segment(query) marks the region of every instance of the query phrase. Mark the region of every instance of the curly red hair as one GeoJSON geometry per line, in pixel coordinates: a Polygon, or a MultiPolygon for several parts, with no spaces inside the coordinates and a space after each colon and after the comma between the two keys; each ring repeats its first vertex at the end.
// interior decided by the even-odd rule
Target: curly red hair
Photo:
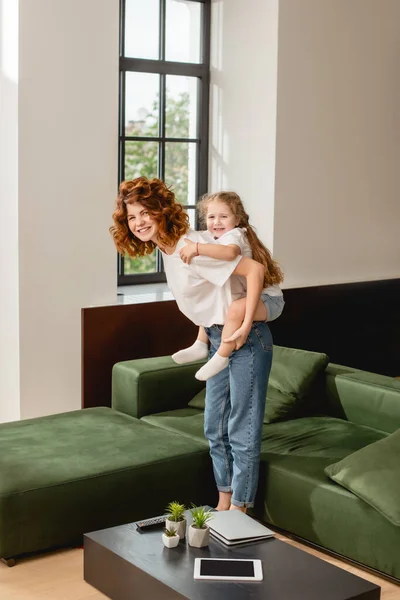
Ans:
{"type": "Polygon", "coordinates": [[[189,217],[184,211],[182,205],[176,202],[175,195],[162,180],[154,178],[150,180],[145,177],[139,177],[132,180],[123,181],[120,185],[115,209],[112,216],[115,224],[109,228],[117,249],[121,254],[136,257],[152,253],[156,245],[153,241],[143,242],[133,235],[128,226],[127,213],[127,205],[138,202],[146,208],[151,216],[158,223],[158,239],[162,247],[174,247],[178,241],[189,230],[189,217]]]}

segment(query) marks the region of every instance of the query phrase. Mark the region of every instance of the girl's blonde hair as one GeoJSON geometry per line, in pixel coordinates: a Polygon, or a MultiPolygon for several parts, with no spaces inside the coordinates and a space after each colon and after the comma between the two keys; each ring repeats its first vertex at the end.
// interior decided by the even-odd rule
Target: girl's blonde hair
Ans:
{"type": "Polygon", "coordinates": [[[281,269],[276,261],[274,261],[269,251],[258,237],[255,231],[249,222],[249,217],[244,208],[243,204],[239,195],[234,192],[221,191],[213,194],[205,194],[197,205],[200,217],[203,222],[206,222],[207,213],[209,204],[214,201],[226,204],[231,210],[238,222],[237,226],[245,229],[247,239],[252,251],[253,259],[262,264],[265,268],[264,287],[281,283],[284,277],[281,269]]]}

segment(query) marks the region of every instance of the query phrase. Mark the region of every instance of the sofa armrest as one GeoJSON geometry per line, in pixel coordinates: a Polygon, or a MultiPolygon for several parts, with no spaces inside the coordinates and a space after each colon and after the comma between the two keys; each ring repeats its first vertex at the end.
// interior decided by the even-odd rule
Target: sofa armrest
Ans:
{"type": "Polygon", "coordinates": [[[115,364],[112,371],[112,408],[119,411],[137,418],[150,414],[186,407],[189,401],[203,388],[205,384],[195,379],[194,374],[204,362],[199,362],[182,365],[175,364],[170,356],[166,356],[120,362],[115,364]]]}
{"type": "Polygon", "coordinates": [[[330,414],[363,425],[389,433],[396,431],[400,426],[400,382],[394,378],[361,370],[329,364],[326,371],[326,390],[330,414]]]}

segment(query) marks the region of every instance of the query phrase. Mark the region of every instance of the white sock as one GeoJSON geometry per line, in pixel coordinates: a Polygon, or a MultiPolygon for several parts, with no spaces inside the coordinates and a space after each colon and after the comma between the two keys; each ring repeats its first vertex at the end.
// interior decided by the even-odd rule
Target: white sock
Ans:
{"type": "Polygon", "coordinates": [[[218,354],[218,351],[204,366],[200,368],[195,375],[196,379],[203,381],[205,381],[214,376],[221,371],[227,367],[229,363],[229,357],[224,357],[218,354]]]}
{"type": "Polygon", "coordinates": [[[172,359],[178,364],[183,364],[195,361],[206,358],[208,355],[208,344],[205,343],[199,340],[196,340],[193,345],[187,348],[181,350],[177,352],[172,355],[172,359]]]}

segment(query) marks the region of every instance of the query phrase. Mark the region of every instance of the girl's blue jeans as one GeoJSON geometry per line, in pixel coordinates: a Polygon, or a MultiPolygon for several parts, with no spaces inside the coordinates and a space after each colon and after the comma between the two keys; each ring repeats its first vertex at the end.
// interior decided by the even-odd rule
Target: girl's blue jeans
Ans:
{"type": "MultiPolygon", "coordinates": [[[[253,507],[258,483],[261,440],[267,388],[272,359],[272,338],[268,325],[264,322],[253,322],[248,339],[242,347],[231,354],[228,367],[206,382],[205,435],[209,443],[215,479],[219,491],[232,493],[231,503],[240,507],[253,507]]],[[[221,343],[222,325],[214,325],[205,329],[210,341],[210,358],[214,355],[221,343]]]]}

